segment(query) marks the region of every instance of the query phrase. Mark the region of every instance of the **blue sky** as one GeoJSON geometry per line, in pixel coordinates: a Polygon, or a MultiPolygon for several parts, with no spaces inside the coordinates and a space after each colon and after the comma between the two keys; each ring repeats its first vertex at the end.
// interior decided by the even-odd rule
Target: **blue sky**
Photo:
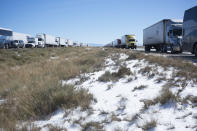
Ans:
{"type": "Polygon", "coordinates": [[[0,27],[10,28],[14,31],[34,35],[37,33],[45,33],[70,39],[83,42],[104,44],[109,42],[115,39],[120,37],[125,34],[135,34],[139,42],[142,43],[143,39],[143,29],[156,22],[164,18],[169,18],[182,19],[184,14],[185,10],[194,6],[197,5],[197,0],[1,0],[0,7],[0,27]]]}

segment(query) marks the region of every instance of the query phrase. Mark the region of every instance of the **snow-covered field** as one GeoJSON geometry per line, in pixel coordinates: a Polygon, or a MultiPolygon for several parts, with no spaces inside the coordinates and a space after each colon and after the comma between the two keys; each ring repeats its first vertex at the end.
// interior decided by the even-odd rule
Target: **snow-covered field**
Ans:
{"type": "MultiPolygon", "coordinates": [[[[48,130],[48,126],[50,125],[64,129],[77,131],[82,129],[97,130],[101,129],[109,131],[114,130],[120,130],[139,131],[148,129],[162,131],[162,130],[191,131],[195,131],[197,128],[197,106],[190,102],[186,103],[170,100],[163,104],[159,103],[152,104],[146,107],[144,103],[149,100],[153,100],[162,96],[162,92],[166,85],[169,79],[182,79],[180,78],[172,78],[173,74],[176,70],[173,67],[165,69],[162,67],[154,65],[150,65],[147,60],[127,60],[128,56],[125,54],[120,54],[118,61],[112,59],[113,56],[106,58],[105,67],[100,71],[86,74],[82,74],[78,77],[67,81],[62,81],[62,84],[73,84],[77,88],[87,88],[91,94],[92,93],[97,102],[92,102],[90,110],[83,111],[79,108],[72,110],[68,110],[66,111],[62,109],[57,110],[49,119],[41,121],[35,121],[34,125],[41,128],[43,131],[48,130]],[[126,76],[116,81],[102,82],[98,80],[106,71],[112,72],[117,72],[121,66],[125,66],[130,69],[132,75],[126,76]],[[147,67],[151,69],[149,72],[144,71],[147,67]],[[86,81],[80,81],[81,78],[86,78],[86,81]]],[[[197,96],[196,86],[191,81],[184,89],[181,85],[171,86],[169,90],[174,94],[178,95],[181,100],[189,96],[197,96]]]]}

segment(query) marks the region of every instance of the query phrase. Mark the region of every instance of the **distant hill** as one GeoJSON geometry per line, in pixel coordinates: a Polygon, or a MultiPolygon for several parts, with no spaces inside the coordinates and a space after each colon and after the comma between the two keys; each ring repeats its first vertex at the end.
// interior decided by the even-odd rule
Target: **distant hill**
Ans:
{"type": "Polygon", "coordinates": [[[101,47],[105,45],[106,44],[100,44],[92,43],[88,43],[88,46],[99,47],[101,47]]]}

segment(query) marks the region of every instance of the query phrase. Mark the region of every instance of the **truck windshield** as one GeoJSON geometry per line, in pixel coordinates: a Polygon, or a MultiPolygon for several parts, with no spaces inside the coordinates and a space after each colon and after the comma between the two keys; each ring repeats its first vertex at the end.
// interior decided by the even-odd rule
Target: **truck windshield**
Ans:
{"type": "Polygon", "coordinates": [[[180,29],[177,29],[173,30],[173,36],[182,36],[182,30],[180,29]]]}
{"type": "Polygon", "coordinates": [[[34,41],[28,41],[28,43],[34,43],[34,41]]]}
{"type": "Polygon", "coordinates": [[[38,38],[38,41],[42,41],[42,38],[38,38]]]}
{"type": "Polygon", "coordinates": [[[135,42],[135,39],[130,39],[127,41],[131,42],[135,42]]]}

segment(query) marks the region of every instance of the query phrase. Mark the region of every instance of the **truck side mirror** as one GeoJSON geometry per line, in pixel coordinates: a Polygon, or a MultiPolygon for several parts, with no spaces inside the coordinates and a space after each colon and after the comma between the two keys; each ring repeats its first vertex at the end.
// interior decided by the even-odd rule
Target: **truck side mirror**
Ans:
{"type": "Polygon", "coordinates": [[[170,35],[169,31],[168,33],[168,37],[170,35]]]}

